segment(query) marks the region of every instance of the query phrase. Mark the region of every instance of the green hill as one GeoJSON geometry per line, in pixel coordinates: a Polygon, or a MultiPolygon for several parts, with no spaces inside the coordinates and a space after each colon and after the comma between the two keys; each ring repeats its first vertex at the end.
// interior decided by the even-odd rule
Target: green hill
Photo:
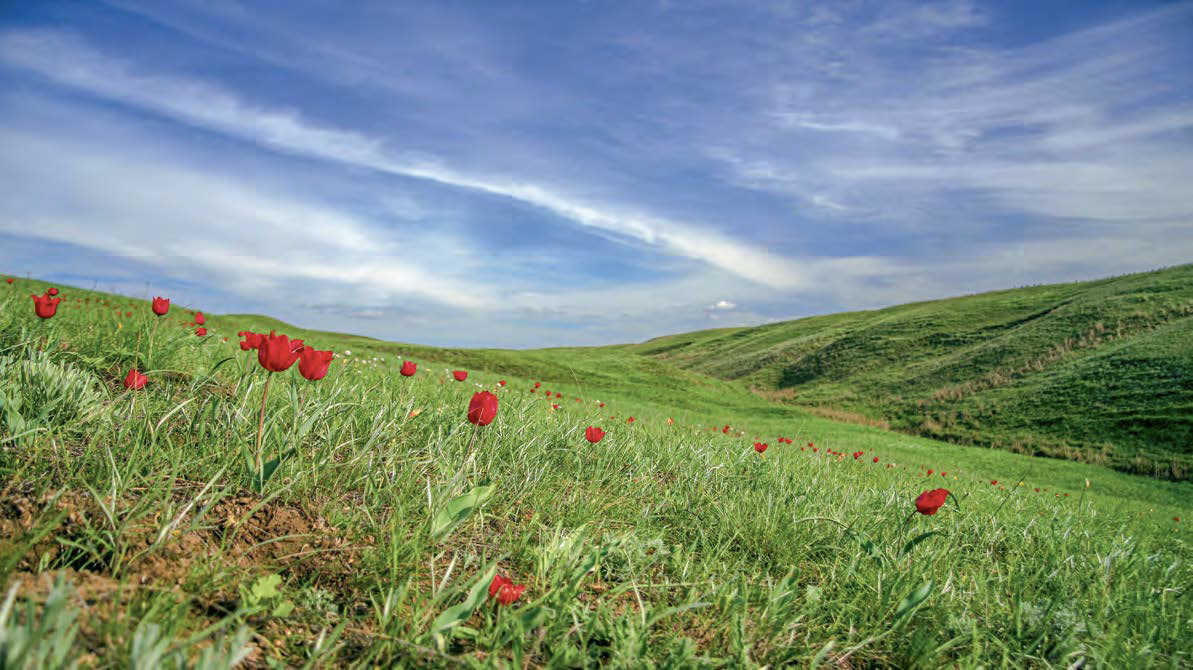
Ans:
{"type": "MultiPolygon", "coordinates": [[[[691,368],[728,357],[698,358],[696,340],[720,341],[732,332],[673,337],[672,361],[648,352],[660,344],[525,351],[439,349],[293,327],[264,316],[207,314],[205,333],[197,332],[192,311],[178,304],[158,318],[144,301],[64,287],[56,316],[39,319],[28,295],[46,290],[44,281],[0,284],[0,667],[75,667],[786,668],[1187,667],[1192,609],[1189,529],[1193,484],[1138,476],[1083,463],[963,446],[815,416],[740,383],[691,368]],[[268,371],[234,337],[243,329],[282,331],[336,355],[322,380],[302,368],[268,371]],[[466,417],[481,388],[500,399],[491,423],[475,427],[466,417]],[[126,387],[132,369],[145,375],[143,388],[126,387]],[[403,360],[418,363],[415,376],[398,374],[403,360]],[[590,425],[607,433],[594,443],[590,425]]],[[[1180,318],[1098,348],[1097,355],[1048,365],[1016,411],[1090,387],[1141,408],[1175,407],[1149,372],[1100,384],[1102,371],[1132,361],[1172,361],[1180,318]],[[1143,403],[1139,379],[1147,379],[1157,403],[1143,403]]],[[[867,360],[858,320],[889,329],[916,309],[924,320],[953,318],[952,310],[922,305],[820,319],[862,370],[895,369],[899,351],[867,360]]],[[[962,368],[960,349],[937,360],[911,347],[925,370],[962,368]]],[[[825,376],[844,389],[851,378],[823,355],[825,376]]],[[[937,327],[950,338],[970,337],[964,319],[937,327]]],[[[1108,413],[1075,417],[1074,426],[1116,420],[1108,413]]],[[[1016,345],[1013,336],[986,349],[1016,345]]],[[[742,365],[759,357],[743,349],[742,365]]]]}
{"type": "Polygon", "coordinates": [[[1156,271],[1087,282],[1029,287],[859,312],[819,316],[749,328],[718,329],[658,338],[627,349],[688,369],[749,386],[761,396],[830,417],[874,424],[947,441],[1092,462],[1131,472],[1185,480],[1193,463],[1193,264],[1156,271]]]}

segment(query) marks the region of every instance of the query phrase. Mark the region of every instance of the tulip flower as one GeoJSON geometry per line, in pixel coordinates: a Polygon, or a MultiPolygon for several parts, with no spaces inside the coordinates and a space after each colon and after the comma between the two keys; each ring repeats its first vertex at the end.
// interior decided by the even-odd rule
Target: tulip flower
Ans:
{"type": "Polygon", "coordinates": [[[6,279],[6,282],[9,284],[13,284],[14,280],[14,279],[10,277],[6,279]]]}
{"type": "Polygon", "coordinates": [[[291,340],[287,335],[275,335],[272,330],[269,335],[262,335],[260,345],[258,349],[258,360],[261,366],[272,372],[283,372],[293,365],[298,359],[303,344],[302,340],[291,340]]]}
{"type": "Polygon", "coordinates": [[[599,402],[598,405],[599,408],[603,408],[605,407],[605,403],[603,402],[599,402]]]}
{"type": "Polygon", "coordinates": [[[194,319],[194,323],[201,325],[205,324],[205,318],[201,311],[196,311],[194,319]]]}
{"type": "Polygon", "coordinates": [[[453,370],[452,374],[456,381],[462,382],[466,380],[468,372],[463,370],[453,370]]]}
{"type": "Polygon", "coordinates": [[[480,391],[473,396],[470,402],[467,414],[468,421],[479,426],[485,426],[492,422],[496,415],[498,410],[498,400],[497,396],[488,391],[480,391]]]}
{"type": "Polygon", "coordinates": [[[43,296],[31,295],[34,302],[36,315],[43,319],[48,319],[54,316],[57,308],[62,299],[48,294],[43,296]]]}
{"type": "Polygon", "coordinates": [[[937,512],[945,503],[949,494],[949,490],[941,488],[929,491],[925,491],[920,494],[915,501],[916,511],[923,515],[935,515],[937,512]]]}
{"type": "Polygon", "coordinates": [[[519,598],[526,588],[525,585],[515,585],[510,578],[499,575],[495,575],[489,587],[489,596],[496,599],[500,605],[511,605],[519,598]]]}
{"type": "Polygon", "coordinates": [[[876,456],[874,458],[873,456],[872,462],[877,463],[879,462],[879,458],[880,457],[876,456]]]}
{"type": "Polygon", "coordinates": [[[144,387],[148,380],[147,376],[134,368],[129,370],[128,375],[123,379],[123,384],[126,389],[133,390],[139,390],[144,387]]]}
{"type": "Polygon", "coordinates": [[[552,403],[551,405],[551,409],[554,410],[558,410],[560,409],[560,405],[555,403],[552,403]]]}
{"type": "Polygon", "coordinates": [[[310,347],[305,347],[300,351],[298,363],[301,376],[311,381],[316,381],[325,378],[334,355],[332,350],[320,351],[310,347]]]}
{"type": "Polygon", "coordinates": [[[768,444],[760,442],[754,442],[754,448],[757,453],[761,453],[765,452],[768,447],[768,444]]]}
{"type": "Polygon", "coordinates": [[[162,317],[168,313],[170,306],[170,299],[159,297],[153,298],[151,307],[154,314],[162,317]]]}
{"type": "Polygon", "coordinates": [[[254,333],[250,331],[239,331],[238,335],[245,338],[244,340],[240,342],[240,347],[243,351],[247,351],[251,349],[260,349],[265,336],[264,334],[254,333]]]}
{"type": "Polygon", "coordinates": [[[724,435],[725,434],[728,434],[730,430],[730,426],[729,425],[725,425],[722,431],[724,435]]]}
{"type": "Polygon", "coordinates": [[[195,334],[197,336],[205,336],[207,333],[207,329],[204,327],[200,327],[196,329],[195,334]]]}
{"type": "Polygon", "coordinates": [[[405,361],[401,367],[400,374],[407,377],[415,375],[417,370],[417,364],[411,361],[405,361]]]}
{"type": "Polygon", "coordinates": [[[932,469],[928,469],[927,471],[927,475],[930,476],[934,473],[934,470],[932,469]]]}
{"type": "Polygon", "coordinates": [[[585,435],[587,440],[591,443],[599,443],[607,433],[598,427],[588,426],[585,435]]]}
{"type": "Polygon", "coordinates": [[[534,388],[540,388],[542,383],[540,382],[535,382],[534,384],[534,388]]]}
{"type": "Polygon", "coordinates": [[[635,417],[631,416],[627,418],[627,423],[632,423],[636,420],[635,417]]]}
{"type": "Polygon", "coordinates": [[[498,383],[499,386],[503,387],[507,384],[506,380],[500,380],[498,383]]]}
{"type": "Polygon", "coordinates": [[[59,291],[56,287],[52,287],[47,290],[48,295],[53,296],[57,296],[59,292],[59,291]]]}

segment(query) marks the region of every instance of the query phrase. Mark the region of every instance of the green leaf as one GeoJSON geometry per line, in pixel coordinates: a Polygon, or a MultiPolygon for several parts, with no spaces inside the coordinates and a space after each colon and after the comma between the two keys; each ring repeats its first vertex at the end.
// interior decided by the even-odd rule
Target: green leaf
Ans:
{"type": "Polygon", "coordinates": [[[474,511],[482,506],[493,493],[494,487],[486,481],[467,492],[451,500],[436,514],[431,527],[431,534],[434,541],[439,541],[448,535],[474,511]]]}
{"type": "Polygon", "coordinates": [[[279,597],[281,594],[279,587],[282,581],[280,575],[275,574],[261,575],[254,581],[247,594],[245,599],[250,606],[255,606],[261,604],[266,601],[279,597]]]}
{"type": "Polygon", "coordinates": [[[929,597],[934,585],[934,579],[929,580],[903,599],[899,604],[895,612],[892,622],[892,628],[898,627],[913,612],[915,608],[921,604],[929,597]]]}
{"type": "Polygon", "coordinates": [[[527,631],[536,628],[550,618],[554,616],[554,610],[548,607],[540,605],[528,609],[521,614],[520,619],[521,626],[523,631],[527,631]]]}
{"type": "Polygon", "coordinates": [[[473,611],[486,599],[488,587],[497,571],[497,565],[493,564],[483,572],[479,574],[477,580],[470,589],[463,602],[446,609],[432,622],[430,629],[431,634],[442,647],[442,635],[471,618],[473,611]]]}
{"type": "Polygon", "coordinates": [[[931,532],[926,532],[914,538],[906,543],[902,549],[900,555],[902,556],[906,555],[919,544],[928,538],[934,535],[942,535],[943,533],[936,531],[929,531],[931,532]]]}

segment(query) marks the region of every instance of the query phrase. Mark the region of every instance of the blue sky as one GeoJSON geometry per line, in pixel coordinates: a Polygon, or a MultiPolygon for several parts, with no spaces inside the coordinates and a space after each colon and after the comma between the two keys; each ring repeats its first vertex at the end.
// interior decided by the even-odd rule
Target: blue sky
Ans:
{"type": "Polygon", "coordinates": [[[1193,3],[1065,2],[539,2],[112,2],[5,2],[0,17],[0,271],[142,295],[158,293],[217,313],[262,312],[306,326],[435,345],[520,347],[627,342],[687,330],[758,323],[1031,284],[1099,277],[1193,261],[1193,3]]]}

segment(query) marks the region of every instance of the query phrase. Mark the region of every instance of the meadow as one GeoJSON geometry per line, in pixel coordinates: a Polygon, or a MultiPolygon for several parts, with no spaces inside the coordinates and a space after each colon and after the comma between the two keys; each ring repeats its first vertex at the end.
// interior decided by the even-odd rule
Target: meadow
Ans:
{"type": "Polygon", "coordinates": [[[148,301],[60,286],[62,301],[49,319],[36,316],[30,294],[44,295],[50,284],[16,277],[0,293],[0,667],[207,668],[337,667],[690,668],[1188,667],[1193,636],[1189,531],[1193,484],[1128,474],[1096,465],[941,442],[858,423],[837,422],[760,394],[750,384],[626,347],[516,351],[440,349],[296,328],[260,315],[206,315],[199,335],[195,312],[177,304],[158,317],[148,301]],[[246,333],[274,330],[336,354],[323,378],[307,380],[297,365],[270,374],[246,333]],[[483,391],[497,398],[492,422],[470,422],[470,404],[483,391]],[[937,488],[950,491],[939,508],[918,497],[937,488]],[[589,425],[606,433],[593,443],[589,425]]]}

